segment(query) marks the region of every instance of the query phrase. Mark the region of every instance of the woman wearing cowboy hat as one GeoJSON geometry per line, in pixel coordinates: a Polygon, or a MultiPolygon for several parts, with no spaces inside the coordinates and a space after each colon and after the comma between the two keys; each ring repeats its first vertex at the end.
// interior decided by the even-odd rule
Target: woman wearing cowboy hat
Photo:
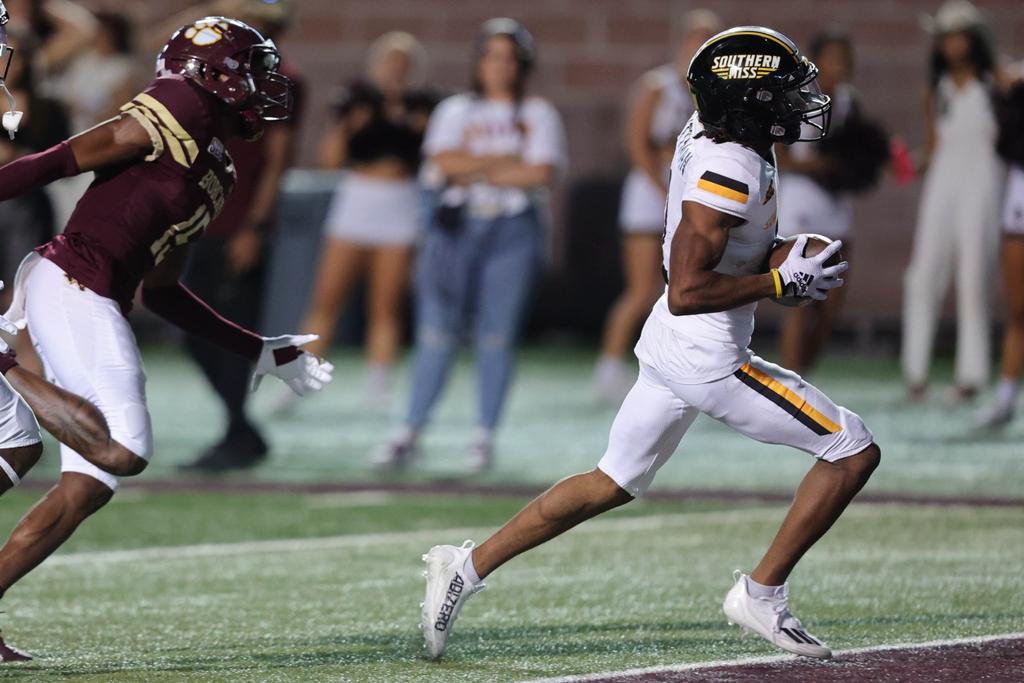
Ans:
{"type": "Polygon", "coordinates": [[[924,19],[925,27],[933,36],[929,87],[925,98],[926,148],[922,166],[926,169],[911,262],[905,274],[902,359],[904,376],[912,399],[922,399],[926,392],[932,348],[940,313],[951,279],[956,283],[957,326],[954,401],[970,400],[986,381],[990,364],[989,296],[990,274],[999,239],[999,201],[1004,169],[995,149],[997,126],[992,99],[996,68],[994,51],[980,12],[971,3],[957,0],[945,3],[934,16],[924,19]]]}

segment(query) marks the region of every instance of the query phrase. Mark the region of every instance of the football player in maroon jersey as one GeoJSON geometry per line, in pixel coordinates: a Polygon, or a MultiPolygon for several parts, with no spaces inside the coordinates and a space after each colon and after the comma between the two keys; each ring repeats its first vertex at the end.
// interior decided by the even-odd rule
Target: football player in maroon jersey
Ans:
{"type": "Polygon", "coordinates": [[[82,171],[95,171],[97,177],[77,205],[64,232],[28,256],[16,276],[14,301],[7,317],[19,327],[28,326],[48,376],[63,392],[19,370],[13,371],[8,358],[0,366],[44,424],[61,442],[62,474],[57,484],[25,515],[0,551],[0,595],[48,556],[88,517],[111,499],[120,477],[140,474],[152,454],[152,434],[140,354],[125,316],[141,283],[143,305],[187,332],[205,338],[254,362],[254,387],[264,374],[276,375],[300,395],[320,388],[331,379],[332,365],[300,349],[312,336],[261,337],[220,317],[179,282],[190,244],[218,214],[235,182],[235,169],[224,142],[235,137],[251,139],[261,134],[263,122],[287,119],[291,106],[291,83],[277,71],[281,59],[274,44],[243,23],[222,17],[207,17],[178,30],[159,54],[155,80],[110,120],[38,154],[26,156],[0,168],[0,201],[82,171]]]}

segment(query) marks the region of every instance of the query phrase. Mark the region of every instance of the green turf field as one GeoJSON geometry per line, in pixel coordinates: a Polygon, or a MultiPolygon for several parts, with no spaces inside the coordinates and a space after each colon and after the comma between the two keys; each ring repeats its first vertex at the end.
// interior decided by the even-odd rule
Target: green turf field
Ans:
{"type": "MultiPolygon", "coordinates": [[[[828,360],[812,380],[836,400],[861,414],[876,435],[884,453],[884,464],[869,485],[871,491],[1019,497],[1024,489],[1024,458],[1020,455],[1024,435],[1024,418],[1000,435],[970,434],[971,409],[945,407],[940,386],[933,402],[909,408],[902,405],[903,391],[895,361],[853,358],[828,360]]],[[[502,483],[513,481],[544,485],[573,472],[591,468],[602,455],[615,409],[594,404],[590,387],[593,353],[570,349],[526,351],[500,436],[497,468],[490,474],[472,481],[502,483]]],[[[404,404],[405,384],[399,385],[393,415],[366,411],[359,393],[364,381],[360,357],[347,353],[337,357],[336,379],[325,392],[301,403],[291,418],[274,420],[271,433],[277,449],[272,461],[251,475],[259,479],[313,481],[372,481],[380,478],[367,465],[369,452],[392,434],[404,404]]],[[[807,456],[786,448],[758,445],[705,417],[699,418],[674,458],[659,473],[655,488],[717,488],[790,491],[811,462],[807,456]]],[[[146,355],[158,450],[147,477],[164,476],[217,433],[218,410],[196,370],[174,355],[151,353],[146,355]]],[[[401,477],[405,480],[464,478],[463,458],[473,431],[475,378],[468,361],[461,363],[424,444],[425,456],[417,470],[401,477]]],[[[262,413],[279,388],[268,380],[255,399],[255,413],[262,413]]]]}
{"type": "MultiPolygon", "coordinates": [[[[64,549],[4,597],[0,625],[11,642],[37,655],[36,662],[0,669],[0,679],[123,681],[517,681],[546,676],[771,654],[772,648],[727,627],[719,606],[735,568],[750,569],[774,532],[785,507],[731,502],[637,502],[579,529],[501,569],[463,612],[444,663],[423,660],[417,626],[423,587],[421,555],[434,543],[481,539],[522,505],[522,498],[357,492],[315,494],[154,492],[127,485],[64,549]]],[[[792,580],[793,607],[810,629],[838,648],[1024,631],[1024,507],[954,507],[857,504],[801,564],[792,580]]],[[[1024,486],[1023,424],[998,437],[968,436],[969,412],[947,410],[939,401],[909,410],[899,407],[900,389],[892,365],[849,360],[827,364],[813,381],[866,418],[884,447],[883,464],[868,489],[875,492],[1020,497],[1024,486]]],[[[498,471],[466,482],[542,485],[597,462],[614,412],[589,401],[590,357],[571,351],[527,352],[501,440],[498,471]]],[[[362,409],[358,393],[362,378],[358,358],[341,354],[336,383],[271,429],[277,450],[268,464],[235,480],[369,483],[379,478],[367,466],[367,452],[389,434],[394,420],[362,409]]],[[[657,481],[661,488],[724,488],[758,491],[791,491],[810,462],[802,455],[749,442],[701,419],[657,481]]],[[[173,468],[216,434],[216,407],[195,372],[174,353],[146,354],[158,449],[144,480],[177,479],[173,468]]],[[[421,468],[386,481],[463,480],[460,457],[472,430],[472,376],[463,366],[429,438],[421,468]]],[[[0,501],[0,531],[7,532],[35,496],[23,489],[0,501]]],[[[41,484],[54,473],[55,450],[50,448],[46,463],[29,478],[41,484]]],[[[267,381],[255,408],[260,414],[273,396],[267,381]]]]}
{"type": "MultiPolygon", "coordinates": [[[[11,640],[40,657],[35,663],[8,667],[0,676],[11,679],[121,681],[179,680],[512,681],[541,676],[772,653],[771,647],[727,627],[718,608],[734,567],[750,567],[784,513],[781,507],[641,503],[588,524],[496,573],[487,592],[473,598],[460,619],[446,660],[439,665],[422,659],[417,622],[423,583],[419,557],[431,544],[481,536],[518,507],[518,500],[346,495],[210,495],[137,493],[125,497],[95,517],[63,553],[15,588],[5,600],[4,630],[11,640]]],[[[794,607],[809,626],[838,648],[1020,630],[1024,599],[1019,589],[1024,515],[1023,510],[867,505],[854,509],[801,566],[793,579],[794,607]]],[[[2,523],[9,526],[28,497],[20,493],[4,502],[2,523]]]]}

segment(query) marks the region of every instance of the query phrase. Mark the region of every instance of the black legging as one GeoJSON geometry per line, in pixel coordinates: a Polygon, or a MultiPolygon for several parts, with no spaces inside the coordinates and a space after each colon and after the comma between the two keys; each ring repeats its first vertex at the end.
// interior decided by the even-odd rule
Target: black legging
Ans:
{"type": "MultiPolygon", "coordinates": [[[[248,329],[258,329],[259,323],[265,267],[262,257],[254,268],[240,275],[235,275],[228,269],[225,240],[205,236],[193,244],[184,281],[191,290],[224,317],[248,329]]],[[[203,372],[225,408],[227,419],[226,435],[258,431],[245,415],[245,405],[252,368],[248,361],[206,341],[190,335],[186,340],[186,347],[203,372]]]]}

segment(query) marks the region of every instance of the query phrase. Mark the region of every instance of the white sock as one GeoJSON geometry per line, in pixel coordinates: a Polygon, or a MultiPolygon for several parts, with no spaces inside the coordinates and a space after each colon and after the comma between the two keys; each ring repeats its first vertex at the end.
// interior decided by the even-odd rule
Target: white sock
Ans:
{"type": "Polygon", "coordinates": [[[476,445],[489,445],[493,443],[494,439],[494,430],[484,427],[478,427],[476,435],[473,443],[476,445]]]}
{"type": "Polygon", "coordinates": [[[747,579],[747,585],[749,596],[756,598],[775,598],[780,596],[785,586],[769,586],[758,583],[748,576],[747,579]]]}
{"type": "Polygon", "coordinates": [[[996,400],[999,405],[1013,408],[1016,404],[1019,388],[1018,379],[1007,377],[1002,377],[999,381],[996,388],[996,400]]]}
{"type": "Polygon", "coordinates": [[[418,438],[418,431],[410,426],[406,425],[396,434],[395,442],[407,445],[414,445],[418,438]]]}
{"type": "Polygon", "coordinates": [[[603,355],[598,360],[595,367],[595,375],[598,381],[615,381],[626,373],[626,365],[623,359],[615,356],[603,355]]]}
{"type": "Polygon", "coordinates": [[[472,552],[467,557],[462,568],[462,572],[467,580],[473,585],[475,586],[479,585],[482,581],[481,577],[478,574],[474,565],[472,557],[472,552]]]}

